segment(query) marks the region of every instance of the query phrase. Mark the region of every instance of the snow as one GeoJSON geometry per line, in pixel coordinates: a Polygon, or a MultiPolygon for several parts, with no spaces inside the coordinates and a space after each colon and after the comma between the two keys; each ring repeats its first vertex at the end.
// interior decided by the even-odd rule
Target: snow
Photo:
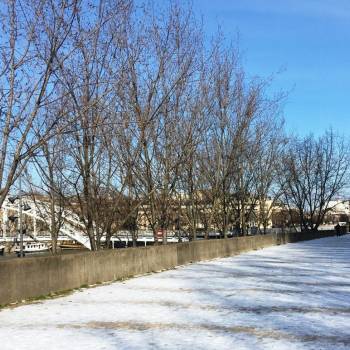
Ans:
{"type": "Polygon", "coordinates": [[[68,296],[0,311],[0,350],[17,349],[82,349],[86,350],[117,349],[272,349],[280,350],[309,349],[350,349],[350,235],[267,248],[233,257],[194,264],[163,272],[94,288],[85,289],[68,296]]]}

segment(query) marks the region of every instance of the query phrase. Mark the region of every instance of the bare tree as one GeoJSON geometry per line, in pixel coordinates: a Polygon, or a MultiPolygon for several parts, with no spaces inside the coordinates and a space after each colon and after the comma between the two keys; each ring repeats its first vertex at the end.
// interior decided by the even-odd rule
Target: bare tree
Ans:
{"type": "Polygon", "coordinates": [[[322,223],[326,214],[330,210],[329,203],[334,197],[341,194],[345,189],[348,184],[349,168],[350,163],[348,147],[343,138],[335,134],[331,129],[323,135],[317,138],[311,135],[304,138],[293,138],[290,142],[284,156],[281,168],[282,184],[284,192],[284,201],[290,212],[296,209],[298,211],[301,230],[317,230],[322,223]]]}
{"type": "Polygon", "coordinates": [[[118,77],[118,57],[115,57],[116,51],[115,41],[117,42],[123,28],[124,19],[128,19],[129,6],[130,2],[125,0],[111,1],[106,0],[84,7],[83,11],[78,13],[69,37],[70,41],[69,52],[60,56],[59,69],[57,76],[60,88],[65,97],[67,119],[76,121],[66,141],[71,173],[69,177],[71,185],[74,189],[76,202],[80,215],[93,250],[99,249],[101,245],[101,239],[104,233],[99,225],[99,209],[101,195],[106,195],[106,184],[110,182],[111,175],[114,171],[110,166],[110,160],[107,156],[105,137],[106,130],[105,126],[114,122],[114,84],[118,77]]]}
{"type": "Polygon", "coordinates": [[[56,100],[54,72],[57,68],[57,56],[64,46],[74,20],[78,11],[79,0],[63,1],[44,0],[46,1],[31,0],[24,2],[13,0],[8,0],[3,2],[0,8],[1,33],[0,54],[0,207],[9,192],[12,185],[25,167],[28,160],[38,148],[52,136],[58,119],[53,119],[50,124],[44,122],[43,107],[51,104],[56,100]],[[40,133],[32,132],[35,127],[40,133]]]}
{"type": "MultiPolygon", "coordinates": [[[[189,80],[194,74],[196,61],[196,50],[199,38],[193,20],[193,13],[189,10],[185,10],[171,3],[168,11],[157,15],[151,7],[145,7],[143,13],[143,22],[138,20],[139,30],[135,32],[136,25],[130,28],[126,37],[127,49],[125,53],[128,67],[124,77],[125,89],[121,91],[124,110],[128,110],[131,116],[127,119],[132,121],[135,152],[138,158],[133,167],[134,179],[134,186],[137,191],[138,200],[144,203],[143,207],[157,242],[157,231],[161,229],[165,233],[170,221],[169,211],[179,177],[179,167],[183,159],[183,143],[187,141],[181,139],[181,124],[185,114],[184,110],[186,103],[189,80]]],[[[163,242],[167,241],[164,235],[163,242]]]]}
{"type": "Polygon", "coordinates": [[[278,171],[282,158],[282,154],[286,141],[286,139],[283,128],[283,121],[280,117],[280,101],[285,96],[279,96],[270,100],[264,105],[263,112],[263,117],[258,122],[251,136],[252,141],[250,159],[250,163],[254,165],[251,171],[253,174],[253,181],[250,200],[252,212],[251,215],[261,233],[261,227],[264,234],[270,222],[273,209],[278,203],[282,192],[278,182],[278,171]]]}

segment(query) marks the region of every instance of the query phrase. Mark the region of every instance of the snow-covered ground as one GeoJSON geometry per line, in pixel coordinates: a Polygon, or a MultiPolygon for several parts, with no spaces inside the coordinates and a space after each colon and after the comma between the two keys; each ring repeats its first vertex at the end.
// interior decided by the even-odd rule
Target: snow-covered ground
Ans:
{"type": "Polygon", "coordinates": [[[115,349],[287,349],[350,349],[350,235],[337,238],[330,238],[270,248],[240,255],[235,257],[199,263],[122,282],[84,290],[65,297],[0,311],[0,350],[82,349],[86,350],[115,349]]]}

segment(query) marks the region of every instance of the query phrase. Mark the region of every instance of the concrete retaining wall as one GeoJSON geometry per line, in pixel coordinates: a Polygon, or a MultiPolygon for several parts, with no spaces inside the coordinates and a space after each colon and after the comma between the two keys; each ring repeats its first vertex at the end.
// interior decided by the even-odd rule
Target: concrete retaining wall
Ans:
{"type": "Polygon", "coordinates": [[[281,244],[335,235],[333,231],[320,231],[322,232],[274,234],[242,237],[228,239],[195,241],[195,242],[154,246],[142,248],[133,248],[93,252],[82,252],[55,256],[29,257],[22,259],[12,259],[0,261],[0,305],[32,298],[72,289],[87,285],[127,278],[133,276],[166,269],[170,269],[176,266],[209,259],[231,256],[243,252],[281,244]]]}

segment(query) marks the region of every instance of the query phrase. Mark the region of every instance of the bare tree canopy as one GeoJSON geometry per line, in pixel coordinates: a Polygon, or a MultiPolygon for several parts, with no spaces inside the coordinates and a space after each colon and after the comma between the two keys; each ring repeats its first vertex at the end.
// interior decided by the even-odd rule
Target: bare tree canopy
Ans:
{"type": "Polygon", "coordinates": [[[51,136],[59,117],[55,118],[49,123],[45,122],[44,108],[54,105],[57,98],[55,72],[57,65],[57,57],[64,46],[76,16],[79,1],[46,1],[32,0],[24,1],[8,0],[3,2],[0,7],[1,34],[0,39],[0,195],[0,205],[2,204],[12,185],[25,166],[28,160],[43,143],[51,136]]]}
{"type": "Polygon", "coordinates": [[[330,201],[338,195],[341,195],[349,184],[349,168],[350,164],[349,147],[342,138],[330,130],[323,135],[317,138],[313,135],[302,138],[295,138],[291,139],[283,157],[283,163],[281,167],[282,185],[284,192],[284,200],[290,210],[296,209],[299,213],[300,227],[304,230],[317,230],[319,226],[322,222],[329,208],[330,201]]]}
{"type": "Polygon", "coordinates": [[[264,234],[270,223],[274,208],[287,206],[291,216],[298,210],[302,229],[317,230],[324,218],[331,200],[342,192],[348,183],[349,152],[344,140],[330,131],[321,137],[291,138],[285,133],[282,108],[287,95],[281,92],[273,93],[273,79],[249,75],[245,70],[238,45],[224,39],[220,31],[210,39],[204,36],[201,22],[195,15],[189,2],[165,1],[158,7],[153,1],[111,0],[4,0],[0,7],[0,208],[22,172],[26,174],[31,191],[46,196],[52,242],[56,246],[64,209],[72,210],[94,251],[110,245],[110,239],[122,229],[131,232],[135,246],[139,227],[152,231],[155,243],[159,238],[166,244],[168,231],[185,231],[192,240],[199,234],[207,236],[213,231],[226,238],[235,231],[244,236],[253,225],[264,234]]]}

